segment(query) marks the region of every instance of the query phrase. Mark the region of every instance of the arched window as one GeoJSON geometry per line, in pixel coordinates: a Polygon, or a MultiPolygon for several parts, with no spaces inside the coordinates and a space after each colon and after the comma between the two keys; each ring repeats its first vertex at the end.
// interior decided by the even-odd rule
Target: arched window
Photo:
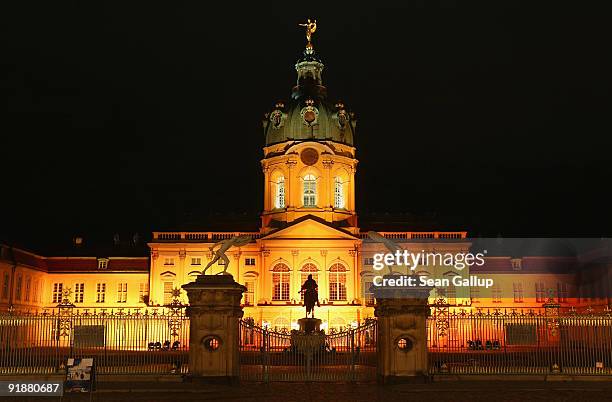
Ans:
{"type": "Polygon", "coordinates": [[[347,296],[346,291],[346,269],[343,264],[338,263],[334,263],[330,269],[329,292],[329,297],[330,301],[342,301],[346,300],[347,296]]]}
{"type": "Polygon", "coordinates": [[[345,320],[343,318],[339,317],[334,317],[336,318],[332,318],[332,319],[329,326],[331,331],[332,330],[335,332],[341,332],[345,330],[347,325],[345,320]]]}
{"type": "Polygon", "coordinates": [[[278,317],[274,320],[273,327],[274,331],[280,332],[289,330],[290,328],[290,323],[288,319],[284,317],[278,317]]]}
{"type": "MultiPolygon", "coordinates": [[[[310,276],[311,273],[313,280],[315,280],[318,284],[318,270],[316,266],[312,263],[307,263],[302,266],[301,271],[301,284],[303,284],[307,279],[309,274],[310,276]]],[[[304,294],[302,291],[301,297],[302,301],[304,297],[304,294]]]]}
{"type": "Polygon", "coordinates": [[[316,207],[316,179],[314,175],[308,173],[303,179],[303,203],[304,207],[316,207]]]}
{"type": "Polygon", "coordinates": [[[288,301],[290,293],[290,276],[289,267],[283,263],[278,263],[273,269],[273,273],[272,277],[273,281],[273,295],[272,299],[278,301],[288,301]]]}
{"type": "Polygon", "coordinates": [[[340,209],[345,207],[344,187],[343,185],[342,178],[340,177],[336,177],[334,181],[334,207],[340,209]]]}
{"type": "Polygon", "coordinates": [[[275,208],[282,209],[280,208],[285,208],[285,180],[284,176],[280,176],[277,178],[276,185],[275,204],[275,208]]]}

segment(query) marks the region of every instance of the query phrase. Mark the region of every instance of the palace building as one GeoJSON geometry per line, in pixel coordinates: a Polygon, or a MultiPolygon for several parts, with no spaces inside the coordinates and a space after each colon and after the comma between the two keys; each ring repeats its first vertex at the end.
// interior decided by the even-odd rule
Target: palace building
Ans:
{"type": "MultiPolygon", "coordinates": [[[[328,99],[323,79],[324,64],[310,44],[295,65],[297,79],[289,100],[277,103],[263,122],[265,137],[261,165],[264,175],[264,198],[259,231],[209,231],[204,227],[196,231],[154,232],[146,245],[136,238],[126,242],[116,239],[107,248],[91,247],[87,238],[76,238],[69,251],[57,251],[46,256],[7,245],[0,247],[0,309],[37,310],[54,307],[66,297],[78,308],[99,309],[145,309],[166,307],[176,298],[187,304],[186,294],[176,291],[183,285],[194,280],[214,256],[210,249],[215,243],[240,235],[250,235],[252,239],[247,245],[227,251],[230,258],[229,273],[247,288],[243,301],[245,317],[251,317],[256,323],[278,329],[292,329],[304,314],[299,289],[309,274],[319,285],[320,308],[315,308],[315,315],[323,320],[323,328],[339,329],[357,325],[373,314],[374,297],[369,290],[375,273],[372,263],[374,253],[388,252],[383,244],[371,240],[359,224],[355,199],[355,176],[357,172],[356,119],[343,102],[328,99]]],[[[490,289],[451,286],[432,291],[431,302],[442,298],[446,304],[467,309],[478,307],[539,307],[552,296],[557,303],[568,304],[576,301],[579,285],[576,273],[566,268],[577,262],[577,255],[489,255],[477,275],[494,279],[495,285],[490,289]]],[[[473,247],[465,231],[413,231],[408,227],[401,231],[386,231],[382,228],[370,227],[408,251],[467,252],[473,247]]],[[[417,274],[437,278],[457,276],[468,278],[469,270],[456,270],[433,266],[417,270],[417,274]]],[[[210,274],[220,273],[225,266],[215,263],[210,274]]],[[[610,278],[607,267],[597,276],[606,275],[608,287],[610,278]]],[[[603,298],[599,302],[607,305],[609,301],[603,298]]]]}

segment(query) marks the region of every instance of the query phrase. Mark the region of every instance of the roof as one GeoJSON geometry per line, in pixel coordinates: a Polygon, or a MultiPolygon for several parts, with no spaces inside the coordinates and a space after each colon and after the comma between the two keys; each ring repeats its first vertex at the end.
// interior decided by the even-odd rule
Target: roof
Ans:
{"type": "Polygon", "coordinates": [[[108,258],[107,267],[103,271],[106,272],[148,271],[149,263],[148,252],[146,255],[132,256],[112,256],[108,255],[98,256],[92,255],[70,256],[66,255],[62,256],[45,256],[20,248],[5,244],[0,244],[0,259],[15,264],[51,273],[56,272],[66,272],[101,271],[98,267],[98,257],[108,258]]]}
{"type": "Polygon", "coordinates": [[[469,273],[476,274],[480,273],[497,274],[507,273],[510,274],[568,274],[575,273],[578,269],[578,260],[574,257],[544,256],[530,256],[521,258],[520,268],[515,268],[512,263],[512,258],[508,257],[484,257],[485,263],[483,266],[472,266],[469,273]]]}
{"type": "Polygon", "coordinates": [[[265,139],[265,144],[270,145],[290,140],[333,141],[353,146],[356,122],[354,115],[346,109],[344,103],[340,101],[332,103],[326,99],[327,89],[322,83],[321,75],[324,65],[312,49],[307,49],[301,59],[297,61],[296,68],[298,76],[297,85],[293,88],[291,98],[288,102],[277,102],[272,111],[267,114],[263,122],[265,139]]]}

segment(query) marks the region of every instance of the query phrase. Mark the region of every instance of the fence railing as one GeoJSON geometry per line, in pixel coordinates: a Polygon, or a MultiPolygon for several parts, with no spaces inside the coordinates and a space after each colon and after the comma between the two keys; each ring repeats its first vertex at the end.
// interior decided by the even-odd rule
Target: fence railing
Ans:
{"type": "Polygon", "coordinates": [[[147,374],[186,373],[188,369],[189,320],[180,309],[159,313],[155,312],[126,312],[112,313],[102,312],[94,313],[75,311],[68,309],[59,309],[43,313],[29,314],[0,313],[0,374],[47,374],[60,372],[70,357],[93,357],[97,372],[101,374],[147,374]]]}
{"type": "MultiPolygon", "coordinates": [[[[443,239],[450,240],[465,239],[467,236],[467,232],[445,232],[433,231],[431,232],[380,232],[378,233],[388,239],[401,240],[412,240],[435,239],[443,239]]],[[[362,239],[366,239],[369,237],[367,233],[359,233],[358,237],[362,239]]]]}
{"type": "Polygon", "coordinates": [[[153,232],[153,240],[158,241],[185,241],[208,242],[229,239],[235,236],[248,235],[253,239],[257,239],[261,237],[261,233],[257,232],[153,232]]]}
{"type": "Polygon", "coordinates": [[[551,314],[545,311],[507,312],[496,310],[489,310],[473,312],[456,312],[450,313],[438,310],[428,319],[428,348],[431,373],[472,374],[548,374],[555,373],[612,375],[612,317],[608,312],[588,315],[566,314],[551,314]]]}
{"type": "MultiPolygon", "coordinates": [[[[612,311],[581,313],[551,311],[546,309],[525,311],[486,309],[471,312],[451,311],[437,306],[427,320],[427,327],[430,374],[553,374],[612,375],[612,311]]],[[[69,357],[93,357],[99,374],[179,374],[188,372],[189,320],[181,308],[161,311],[92,312],[73,309],[57,309],[42,313],[0,313],[0,375],[45,374],[60,373],[69,357]]],[[[375,371],[377,330],[376,321],[371,321],[360,327],[313,340],[271,331],[243,321],[240,326],[240,349],[241,377],[246,380],[269,381],[289,380],[308,381],[336,381],[372,379],[375,371]],[[314,349],[307,349],[301,342],[320,342],[314,349]]]]}

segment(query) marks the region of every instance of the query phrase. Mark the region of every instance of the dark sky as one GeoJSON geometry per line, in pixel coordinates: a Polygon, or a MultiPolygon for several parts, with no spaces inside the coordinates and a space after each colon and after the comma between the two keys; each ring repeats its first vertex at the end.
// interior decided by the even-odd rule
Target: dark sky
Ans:
{"type": "Polygon", "coordinates": [[[211,214],[245,213],[256,218],[261,208],[263,181],[259,165],[263,140],[261,120],[277,99],[286,99],[295,80],[294,63],[306,44],[298,23],[309,17],[319,20],[314,45],[326,65],[323,78],[332,100],[341,99],[358,115],[358,211],[364,216],[374,212],[401,212],[439,216],[440,229],[462,227],[474,234],[537,235],[612,235],[612,207],[608,195],[612,169],[609,140],[612,131],[610,99],[612,64],[608,10],[586,9],[580,1],[567,6],[555,3],[500,1],[458,5],[451,1],[404,2],[400,8],[348,5],[339,6],[284,2],[282,7],[271,3],[227,2],[226,8],[214,8],[207,2],[121,2],[53,2],[2,4],[0,34],[2,53],[0,60],[0,144],[2,234],[9,238],[69,237],[73,233],[98,233],[176,228],[186,222],[205,222],[211,214]]]}

